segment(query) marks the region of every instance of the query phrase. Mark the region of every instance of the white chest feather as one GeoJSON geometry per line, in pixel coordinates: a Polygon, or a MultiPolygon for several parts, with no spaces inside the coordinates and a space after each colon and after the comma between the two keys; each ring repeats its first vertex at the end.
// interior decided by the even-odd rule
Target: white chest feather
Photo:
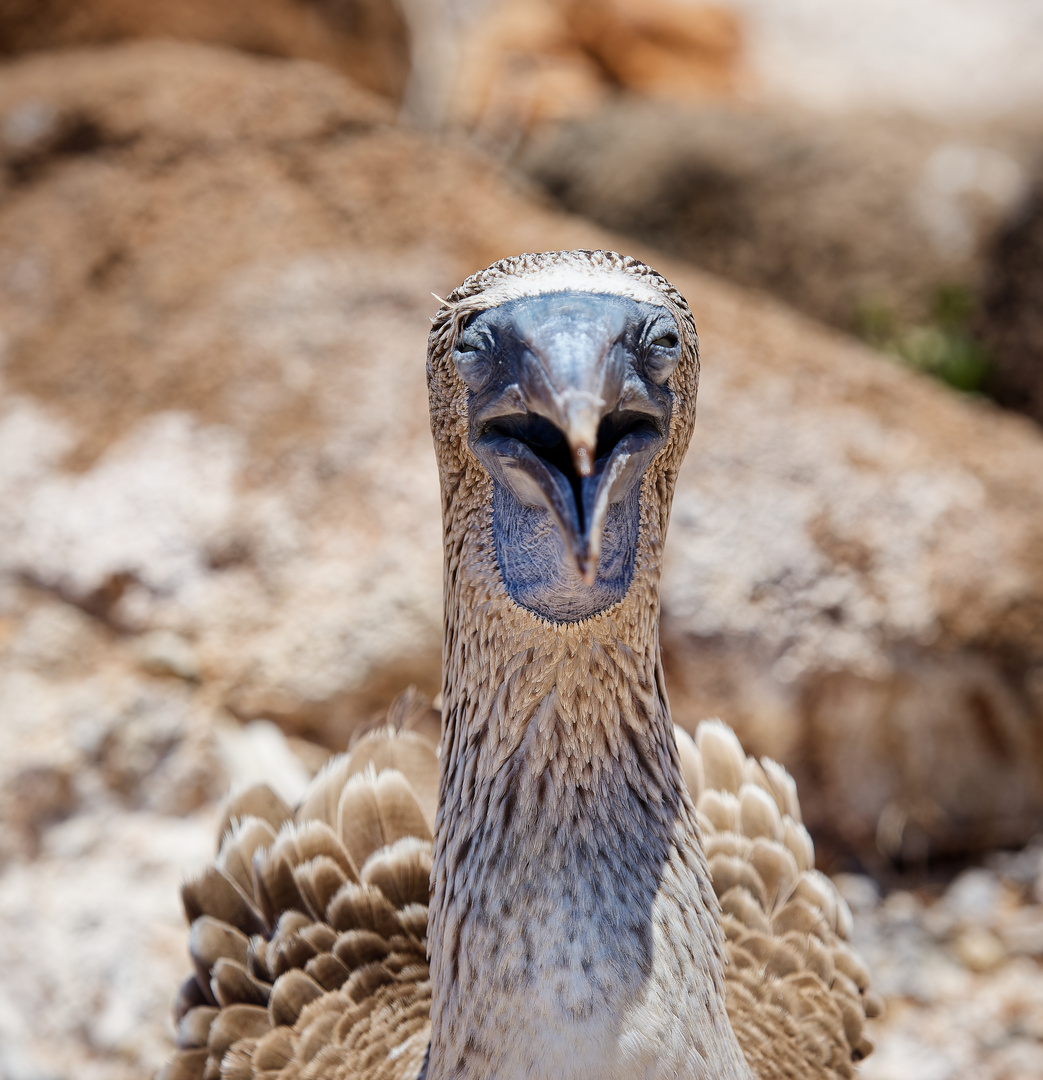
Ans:
{"type": "Polygon", "coordinates": [[[699,878],[700,860],[683,856],[678,843],[689,839],[686,814],[679,805],[676,821],[664,820],[664,807],[651,808],[625,792],[622,806],[602,806],[582,835],[570,835],[567,825],[549,831],[545,817],[512,807],[511,844],[498,849],[496,821],[473,841],[454,881],[454,901],[446,913],[442,940],[454,953],[432,957],[436,967],[452,973],[450,994],[434,1006],[435,1034],[428,1080],[475,1078],[506,1080],[602,1080],[683,1076],[709,1080],[708,1061],[715,1064],[713,1080],[737,1080],[748,1076],[724,1010],[715,921],[699,878]]]}

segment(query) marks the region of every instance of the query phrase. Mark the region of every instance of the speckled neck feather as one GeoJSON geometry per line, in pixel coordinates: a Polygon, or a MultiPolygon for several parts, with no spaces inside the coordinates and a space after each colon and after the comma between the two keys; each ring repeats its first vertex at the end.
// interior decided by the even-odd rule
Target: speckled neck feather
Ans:
{"type": "Polygon", "coordinates": [[[717,907],[698,841],[694,810],[685,792],[663,684],[658,638],[661,553],[676,473],[691,435],[699,367],[694,323],[683,299],[663,278],[638,261],[603,252],[519,256],[475,275],[450,296],[434,321],[429,367],[433,423],[442,479],[445,552],[444,735],[430,920],[433,1039],[428,1078],[705,1076],[712,1060],[716,1079],[748,1075],[725,1012],[717,907]],[[624,600],[596,617],[575,624],[549,623],[512,602],[502,585],[491,546],[491,480],[467,448],[466,394],[450,360],[454,338],[470,313],[521,296],[565,289],[624,295],[668,307],[677,322],[686,356],[669,383],[676,400],[668,443],[644,477],[639,545],[633,582],[624,600]]]}

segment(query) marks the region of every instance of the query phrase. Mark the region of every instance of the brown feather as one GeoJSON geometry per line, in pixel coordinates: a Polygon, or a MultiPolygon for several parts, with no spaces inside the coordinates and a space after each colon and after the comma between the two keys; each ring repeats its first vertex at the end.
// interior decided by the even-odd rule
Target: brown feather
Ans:
{"type": "Polygon", "coordinates": [[[220,1074],[221,1080],[254,1080],[255,1076],[253,1065],[253,1053],[256,1046],[256,1040],[246,1038],[231,1046],[220,1061],[220,1074]]]}
{"type": "Polygon", "coordinates": [[[245,934],[228,924],[208,915],[199,916],[192,924],[189,937],[189,952],[195,964],[200,978],[208,978],[208,973],[219,958],[226,957],[246,963],[249,946],[249,940],[245,934]]]}
{"type": "Polygon", "coordinates": [[[433,748],[422,736],[408,731],[398,732],[391,738],[386,728],[366,735],[353,746],[350,756],[352,771],[358,774],[370,766],[378,773],[387,770],[397,771],[404,777],[421,809],[429,829],[433,832],[438,798],[438,770],[437,757],[433,748]]]}
{"type": "Polygon", "coordinates": [[[274,985],[269,1003],[269,1013],[273,1027],[284,1025],[291,1026],[296,1022],[304,1006],[322,995],[324,991],[322,987],[302,970],[290,969],[280,976],[274,985]]]}
{"type": "Polygon", "coordinates": [[[256,817],[248,817],[244,819],[234,819],[223,839],[215,865],[247,895],[252,891],[253,881],[252,859],[256,851],[270,846],[275,839],[277,833],[268,822],[256,817]]]}
{"type": "Polygon", "coordinates": [[[853,1064],[866,1056],[872,1048],[864,1033],[865,1019],[879,1014],[879,999],[867,992],[868,980],[864,967],[845,942],[851,927],[850,913],[829,879],[815,870],[812,843],[801,822],[795,785],[785,770],[770,759],[737,761],[738,740],[716,720],[702,723],[694,739],[700,753],[708,752],[713,764],[704,761],[705,784],[698,802],[713,885],[721,900],[730,964],[725,970],[729,1018],[755,1075],[762,1080],[831,1080],[853,1076],[853,1064]]]}
{"type": "Polygon", "coordinates": [[[377,888],[395,907],[401,909],[413,904],[427,904],[431,867],[431,848],[430,843],[415,837],[406,836],[387,847],[373,853],[367,860],[362,870],[362,882],[377,888]]]}
{"type": "Polygon", "coordinates": [[[270,986],[250,975],[245,966],[235,960],[222,957],[214,963],[210,982],[212,991],[217,1002],[222,1008],[243,1004],[258,1006],[264,1006],[269,1002],[270,986]]]}
{"type": "Polygon", "coordinates": [[[218,1017],[211,1026],[208,1044],[210,1055],[220,1062],[228,1050],[236,1043],[244,1039],[257,1039],[267,1034],[272,1029],[267,1009],[256,1006],[237,1004],[222,1009],[218,1017]]]}
{"type": "Polygon", "coordinates": [[[157,1080],[202,1080],[207,1060],[208,1053],[205,1048],[187,1050],[179,1050],[158,1074],[157,1080]]]}
{"type": "Polygon", "coordinates": [[[357,881],[359,868],[353,861],[339,837],[328,824],[318,821],[307,821],[297,826],[293,834],[299,862],[305,862],[320,857],[326,857],[333,860],[340,868],[347,879],[357,881]]]}
{"type": "Polygon", "coordinates": [[[291,819],[293,815],[291,810],[283,800],[266,784],[256,784],[228,797],[222,807],[219,816],[220,822],[217,832],[219,844],[226,833],[232,828],[233,822],[245,820],[252,817],[265,821],[273,830],[278,831],[284,822],[291,819]]]}
{"type": "Polygon", "coordinates": [[[352,970],[335,956],[327,951],[316,956],[307,962],[304,969],[305,973],[312,978],[326,990],[330,991],[339,989],[347,980],[352,970]]]}
{"type": "Polygon", "coordinates": [[[182,898],[186,914],[190,922],[204,915],[208,915],[250,934],[264,930],[264,922],[259,911],[244,894],[233,884],[232,880],[212,865],[199,876],[185,883],[182,889],[182,898]]]}
{"type": "Polygon", "coordinates": [[[194,975],[187,978],[180,986],[174,1002],[173,1013],[175,1024],[179,1023],[188,1012],[195,1007],[213,1004],[203,991],[198,978],[194,975]]]}
{"type": "Polygon", "coordinates": [[[393,771],[376,774],[370,769],[349,779],[342,792],[338,808],[340,833],[355,865],[361,866],[370,854],[405,837],[417,837],[430,841],[431,833],[417,799],[402,774],[393,771]]]}
{"type": "Polygon", "coordinates": [[[186,1050],[198,1049],[206,1047],[211,1024],[220,1012],[220,1008],[205,1006],[198,1006],[184,1015],[178,1025],[177,1034],[177,1045],[179,1049],[186,1050]]]}
{"type": "Polygon", "coordinates": [[[272,847],[255,853],[253,861],[254,879],[254,894],[266,925],[273,926],[282,911],[304,909],[305,903],[301,896],[293,873],[297,856],[293,834],[285,831],[280,833],[272,847]]]}
{"type": "Polygon", "coordinates": [[[323,918],[329,901],[346,882],[347,878],[339,864],[328,856],[322,855],[301,864],[294,869],[294,880],[310,914],[317,919],[323,918]]]}

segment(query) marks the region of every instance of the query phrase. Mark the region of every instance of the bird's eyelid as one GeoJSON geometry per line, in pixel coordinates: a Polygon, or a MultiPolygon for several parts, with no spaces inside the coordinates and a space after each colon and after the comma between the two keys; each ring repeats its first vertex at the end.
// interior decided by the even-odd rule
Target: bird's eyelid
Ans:
{"type": "Polygon", "coordinates": [[[458,352],[471,352],[491,349],[493,342],[490,332],[479,326],[475,326],[472,320],[459,331],[454,348],[458,352]]]}
{"type": "Polygon", "coordinates": [[[485,387],[492,376],[496,366],[491,354],[493,343],[488,333],[481,330],[466,327],[459,334],[453,348],[453,363],[458,373],[468,387],[473,391],[479,391],[485,387]]]}
{"type": "Polygon", "coordinates": [[[680,343],[680,334],[676,323],[672,317],[664,316],[655,320],[647,329],[644,341],[644,370],[648,377],[658,385],[663,385],[676,368],[681,358],[680,343]]]}
{"type": "Polygon", "coordinates": [[[663,315],[649,325],[645,334],[645,340],[647,347],[657,346],[655,347],[674,348],[680,344],[680,337],[675,320],[670,315],[663,315]]]}

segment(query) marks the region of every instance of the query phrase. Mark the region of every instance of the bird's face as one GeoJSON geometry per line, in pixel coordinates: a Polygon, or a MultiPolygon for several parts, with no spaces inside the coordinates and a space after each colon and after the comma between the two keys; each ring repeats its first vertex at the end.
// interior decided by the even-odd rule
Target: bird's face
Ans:
{"type": "Polygon", "coordinates": [[[520,605],[553,622],[576,622],[601,612],[626,596],[633,577],[641,522],[641,487],[646,471],[669,439],[675,399],[669,380],[683,357],[678,326],[668,307],[618,294],[567,290],[515,298],[473,314],[456,335],[451,360],[467,391],[467,444],[493,481],[492,527],[496,561],[507,593],[520,605]]]}

